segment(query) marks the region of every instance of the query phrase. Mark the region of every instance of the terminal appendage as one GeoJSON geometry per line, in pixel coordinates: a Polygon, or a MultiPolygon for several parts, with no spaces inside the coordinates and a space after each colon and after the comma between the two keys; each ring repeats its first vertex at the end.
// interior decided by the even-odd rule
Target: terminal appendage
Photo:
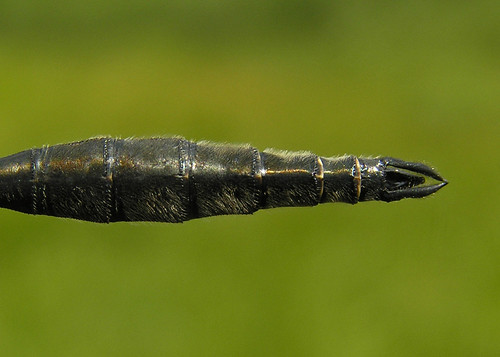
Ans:
{"type": "Polygon", "coordinates": [[[421,198],[429,195],[437,191],[448,183],[436,170],[424,164],[415,162],[410,162],[390,157],[383,157],[374,159],[359,159],[360,163],[361,179],[362,187],[361,192],[360,201],[379,200],[388,202],[400,200],[406,198],[421,198]],[[431,181],[430,185],[427,181],[431,181]]]}

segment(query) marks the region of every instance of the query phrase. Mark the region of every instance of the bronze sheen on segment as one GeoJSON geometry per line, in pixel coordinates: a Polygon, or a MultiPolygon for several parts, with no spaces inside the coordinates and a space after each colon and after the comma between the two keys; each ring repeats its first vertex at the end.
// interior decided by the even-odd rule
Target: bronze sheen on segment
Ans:
{"type": "Polygon", "coordinates": [[[204,141],[198,142],[189,141],[181,137],[165,137],[118,139],[106,137],[99,137],[82,141],[27,150],[0,159],[0,207],[32,214],[56,216],[103,223],[122,221],[182,222],[192,219],[219,215],[250,214],[260,209],[280,207],[313,206],[320,203],[335,202],[353,203],[375,200],[390,202],[406,198],[421,198],[436,192],[448,183],[434,169],[421,163],[409,162],[389,157],[367,158],[346,155],[338,157],[321,157],[309,152],[296,152],[268,149],[261,152],[247,144],[223,144],[204,141]]]}

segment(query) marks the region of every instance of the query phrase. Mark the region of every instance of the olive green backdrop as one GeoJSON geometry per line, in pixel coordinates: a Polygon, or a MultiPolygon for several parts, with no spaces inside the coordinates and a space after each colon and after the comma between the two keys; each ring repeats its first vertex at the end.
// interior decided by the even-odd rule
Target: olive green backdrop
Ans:
{"type": "Polygon", "coordinates": [[[281,1],[55,1],[47,2],[8,0],[0,2],[0,156],[30,148],[104,135],[123,136],[182,135],[190,139],[252,144],[260,149],[309,150],[324,156],[342,154],[387,155],[434,164],[451,184],[431,198],[390,203],[339,204],[261,211],[252,216],[215,217],[178,224],[143,223],[102,225],[0,210],[0,350],[2,356],[334,356],[442,355],[500,355],[499,116],[499,10],[497,1],[454,2],[450,1],[281,1]]]}

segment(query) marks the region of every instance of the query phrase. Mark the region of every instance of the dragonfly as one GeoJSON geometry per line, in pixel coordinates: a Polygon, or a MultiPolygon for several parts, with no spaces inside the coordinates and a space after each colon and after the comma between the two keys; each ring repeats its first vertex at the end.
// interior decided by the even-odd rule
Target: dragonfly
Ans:
{"type": "Polygon", "coordinates": [[[367,201],[396,201],[406,198],[420,198],[433,194],[448,183],[434,168],[421,163],[405,161],[390,157],[367,158],[350,155],[324,157],[305,151],[296,152],[272,149],[260,151],[248,144],[227,144],[204,141],[195,142],[176,136],[169,137],[133,138],[123,139],[107,137],[97,137],[82,141],[30,149],[0,159],[0,207],[35,215],[46,215],[102,223],[125,221],[181,222],[193,219],[220,215],[251,214],[260,209],[309,206],[332,202],[344,202],[352,204],[367,201]]]}

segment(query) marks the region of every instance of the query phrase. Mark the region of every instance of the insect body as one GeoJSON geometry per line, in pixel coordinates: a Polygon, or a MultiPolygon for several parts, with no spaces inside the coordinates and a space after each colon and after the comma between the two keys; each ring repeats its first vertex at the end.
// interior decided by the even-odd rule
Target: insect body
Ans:
{"type": "Polygon", "coordinates": [[[354,203],[373,200],[392,201],[408,198],[424,197],[435,192],[447,183],[435,170],[423,164],[404,161],[388,157],[374,158],[362,158],[347,156],[325,158],[306,152],[292,152],[269,149],[260,152],[249,145],[232,145],[207,142],[192,142],[180,137],[131,139],[117,139],[102,137],[83,141],[28,150],[0,159],[0,206],[27,213],[71,218],[95,222],[144,221],[179,222],[209,216],[235,214],[251,214],[259,209],[289,206],[311,206],[328,202],[341,202],[354,203]],[[428,178],[436,180],[435,184],[425,185],[428,178]]]}

